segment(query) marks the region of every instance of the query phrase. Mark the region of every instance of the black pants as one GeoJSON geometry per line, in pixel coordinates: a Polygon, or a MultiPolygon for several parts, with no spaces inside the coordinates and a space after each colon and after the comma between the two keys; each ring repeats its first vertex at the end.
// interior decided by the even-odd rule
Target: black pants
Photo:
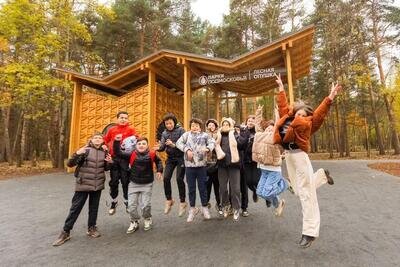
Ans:
{"type": "Polygon", "coordinates": [[[258,183],[261,175],[261,172],[259,168],[257,168],[257,164],[256,162],[253,162],[249,163],[244,163],[244,177],[247,185],[249,189],[255,193],[257,188],[258,183]]]}
{"type": "Polygon", "coordinates": [[[179,159],[171,159],[167,158],[166,164],[164,172],[164,187],[165,195],[167,200],[171,200],[172,198],[171,180],[174,169],[176,168],[176,176],[179,194],[180,202],[185,202],[185,198],[186,194],[184,178],[185,174],[185,169],[184,162],[183,158],[179,159]]]}
{"type": "Polygon", "coordinates": [[[213,185],[214,187],[214,191],[215,199],[217,204],[220,205],[221,201],[220,203],[219,185],[218,176],[218,170],[215,171],[211,173],[207,173],[208,178],[207,183],[207,202],[210,202],[212,187],[213,185]]]}
{"type": "Polygon", "coordinates": [[[69,232],[73,227],[88,197],[89,197],[89,204],[88,211],[89,209],[88,224],[88,228],[96,225],[99,203],[101,195],[101,190],[97,191],[76,191],[72,199],[72,202],[70,210],[65,222],[63,229],[65,232],[69,232]]]}
{"type": "Polygon", "coordinates": [[[243,210],[247,210],[248,206],[248,187],[246,183],[244,171],[241,167],[240,174],[240,182],[241,200],[241,209],[243,210]]]}
{"type": "Polygon", "coordinates": [[[123,192],[124,201],[128,201],[128,194],[129,176],[129,172],[125,167],[121,166],[121,163],[117,161],[118,162],[114,162],[111,168],[110,172],[110,176],[111,178],[109,183],[110,189],[110,195],[112,199],[116,199],[118,197],[119,185],[119,181],[121,181],[123,192]]]}

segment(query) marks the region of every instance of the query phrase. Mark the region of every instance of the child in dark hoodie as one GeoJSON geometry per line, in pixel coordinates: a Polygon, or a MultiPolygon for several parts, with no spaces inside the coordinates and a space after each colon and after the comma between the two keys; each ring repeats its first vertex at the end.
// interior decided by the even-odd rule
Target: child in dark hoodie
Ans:
{"type": "Polygon", "coordinates": [[[164,213],[167,214],[169,213],[174,202],[172,197],[171,180],[175,167],[176,169],[176,176],[179,194],[180,201],[179,212],[178,214],[180,218],[186,211],[187,203],[186,205],[185,198],[186,195],[184,178],[185,174],[184,157],[184,153],[177,148],[176,145],[177,140],[186,132],[182,127],[178,125],[177,117],[172,113],[168,113],[164,116],[163,121],[165,126],[165,130],[163,132],[159,144],[153,148],[158,151],[166,151],[168,157],[166,161],[164,176],[164,188],[166,199],[164,213]]]}
{"type": "Polygon", "coordinates": [[[154,179],[153,164],[156,164],[157,170],[156,178],[161,181],[163,168],[161,159],[157,156],[155,151],[150,151],[147,138],[141,137],[137,139],[136,148],[132,153],[121,152],[120,145],[121,136],[117,134],[114,144],[114,150],[119,157],[125,158],[129,158],[130,171],[129,172],[128,199],[128,209],[130,216],[131,223],[127,231],[128,234],[136,231],[139,227],[139,221],[140,217],[139,212],[139,200],[141,199],[143,205],[142,212],[142,216],[144,219],[144,231],[150,230],[152,225],[151,204],[151,198],[154,179]]]}

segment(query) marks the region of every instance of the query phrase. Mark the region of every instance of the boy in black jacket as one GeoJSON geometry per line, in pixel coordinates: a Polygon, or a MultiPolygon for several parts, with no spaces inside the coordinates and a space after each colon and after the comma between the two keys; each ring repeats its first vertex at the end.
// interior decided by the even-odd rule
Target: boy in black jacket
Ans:
{"type": "Polygon", "coordinates": [[[128,192],[128,209],[130,216],[131,223],[127,231],[128,234],[136,231],[139,227],[139,221],[140,217],[139,212],[139,202],[140,198],[143,205],[142,216],[144,219],[144,231],[150,230],[152,225],[151,206],[151,197],[154,178],[153,167],[153,163],[155,163],[157,168],[157,175],[156,173],[157,180],[161,180],[163,168],[161,159],[157,156],[155,151],[150,151],[147,138],[143,137],[138,138],[136,145],[136,149],[131,153],[123,153],[120,148],[121,135],[117,135],[114,144],[114,150],[117,156],[129,158],[130,164],[128,192]]]}

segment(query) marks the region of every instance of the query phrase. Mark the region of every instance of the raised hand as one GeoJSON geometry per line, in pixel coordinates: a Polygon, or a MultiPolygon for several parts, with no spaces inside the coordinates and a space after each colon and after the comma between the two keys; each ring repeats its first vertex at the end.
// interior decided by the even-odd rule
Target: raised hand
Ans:
{"type": "Polygon", "coordinates": [[[86,153],[86,146],[85,146],[81,148],[76,151],[76,154],[79,155],[86,153]]]}
{"type": "Polygon", "coordinates": [[[332,83],[330,93],[328,97],[332,100],[333,100],[338,93],[342,88],[342,87],[337,81],[336,85],[335,83],[332,83]]]}
{"type": "Polygon", "coordinates": [[[111,154],[107,153],[106,157],[105,158],[106,163],[107,162],[111,162],[112,160],[111,154]]]}
{"type": "Polygon", "coordinates": [[[280,92],[285,90],[284,89],[283,83],[281,79],[281,75],[279,73],[278,76],[275,72],[274,76],[276,77],[276,83],[277,83],[279,87],[279,90],[280,92]]]}

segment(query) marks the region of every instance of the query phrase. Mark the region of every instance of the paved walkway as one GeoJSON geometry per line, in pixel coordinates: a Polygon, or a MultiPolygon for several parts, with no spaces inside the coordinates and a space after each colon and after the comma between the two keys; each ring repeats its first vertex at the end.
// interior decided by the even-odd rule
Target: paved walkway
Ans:
{"type": "MultiPolygon", "coordinates": [[[[61,247],[53,248],[51,244],[59,234],[68,211],[73,193],[73,174],[53,174],[0,181],[0,266],[7,266],[154,266],[400,266],[400,178],[367,168],[368,161],[342,160],[340,161],[313,161],[315,169],[319,167],[329,168],[335,180],[335,186],[323,186],[318,192],[321,215],[321,236],[308,250],[300,249],[296,244],[301,235],[301,209],[299,200],[288,192],[284,193],[287,205],[282,218],[275,218],[272,214],[272,210],[265,207],[261,201],[249,205],[250,217],[245,218],[241,217],[239,222],[216,219],[216,211],[212,210],[213,220],[203,221],[199,215],[192,224],[186,224],[186,218],[177,218],[177,205],[168,217],[162,214],[164,200],[162,183],[156,183],[153,194],[153,214],[154,228],[147,233],[142,230],[130,235],[125,234],[129,221],[128,217],[121,207],[114,216],[108,216],[106,204],[108,190],[104,190],[99,211],[98,226],[104,236],[94,240],[86,237],[87,207],[85,207],[72,232],[72,239],[61,247]]],[[[173,184],[173,194],[177,196],[177,187],[173,184]]]]}

